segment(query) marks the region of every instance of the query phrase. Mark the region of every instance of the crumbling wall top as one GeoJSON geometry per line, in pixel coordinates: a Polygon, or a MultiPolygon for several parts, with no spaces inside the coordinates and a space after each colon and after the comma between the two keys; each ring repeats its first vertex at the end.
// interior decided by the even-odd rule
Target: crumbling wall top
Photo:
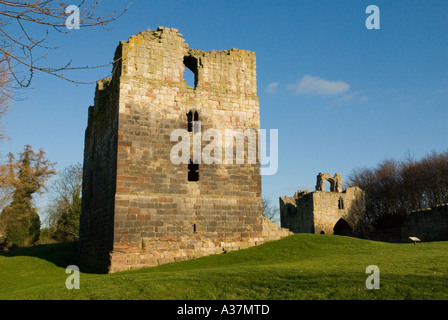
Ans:
{"type": "Polygon", "coordinates": [[[160,27],[156,30],[145,30],[136,35],[132,36],[126,41],[121,41],[115,53],[113,74],[121,79],[125,78],[132,82],[143,81],[150,83],[153,87],[166,86],[187,87],[183,76],[186,67],[194,73],[195,81],[194,91],[213,91],[220,94],[235,93],[239,95],[256,96],[256,57],[254,52],[235,48],[219,51],[204,51],[190,48],[177,29],[160,27]]]}
{"type": "Polygon", "coordinates": [[[320,173],[317,175],[316,190],[317,191],[325,191],[325,181],[329,181],[330,183],[330,192],[337,192],[341,193],[342,191],[342,177],[339,173],[335,173],[334,177],[332,177],[329,173],[325,173],[325,174],[320,173]]]}

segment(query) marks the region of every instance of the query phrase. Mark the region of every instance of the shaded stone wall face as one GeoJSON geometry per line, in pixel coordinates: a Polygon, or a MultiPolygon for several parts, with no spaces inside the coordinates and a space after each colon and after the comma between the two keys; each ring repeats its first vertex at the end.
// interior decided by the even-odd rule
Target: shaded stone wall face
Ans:
{"type": "MultiPolygon", "coordinates": [[[[179,142],[169,140],[174,129],[188,129],[187,112],[197,112],[202,132],[208,129],[218,129],[224,134],[225,129],[259,129],[259,102],[256,93],[256,65],[254,52],[235,49],[209,52],[190,49],[176,29],[160,28],[155,31],[144,31],[121,43],[117,51],[116,58],[123,58],[115,66],[113,83],[118,93],[101,95],[98,90],[94,110],[106,104],[113,106],[105,120],[98,116],[91,119],[86,134],[85,183],[82,195],[89,193],[89,176],[91,172],[104,176],[103,182],[112,184],[102,196],[93,194],[94,200],[83,204],[83,221],[97,221],[95,228],[84,228],[82,243],[94,242],[98,239],[87,234],[99,229],[101,224],[107,225],[105,238],[113,240],[104,247],[110,249],[110,272],[132,269],[188,259],[263,243],[263,221],[261,211],[261,179],[259,162],[252,164],[199,164],[199,181],[188,181],[188,164],[174,165],[170,158],[171,148],[179,142]],[[92,128],[102,127],[104,132],[96,133],[97,147],[101,149],[116,137],[116,154],[112,153],[104,165],[98,164],[90,156],[92,128]],[[196,88],[188,87],[182,76],[187,65],[196,75],[196,88]],[[108,226],[113,222],[113,232],[108,226]]],[[[203,141],[201,150],[211,142],[203,141]]],[[[194,133],[190,133],[191,143],[194,133]]]]}
{"type": "Polygon", "coordinates": [[[448,241],[448,204],[444,204],[435,207],[420,211],[414,211],[410,213],[399,223],[395,227],[386,229],[381,229],[370,231],[366,230],[365,229],[361,237],[372,240],[399,243],[408,243],[412,242],[408,237],[418,237],[422,242],[439,241],[448,241]]]}
{"type": "Polygon", "coordinates": [[[306,191],[299,191],[292,197],[281,197],[280,202],[281,224],[282,228],[286,228],[295,233],[314,233],[314,218],[313,214],[314,210],[313,197],[313,193],[309,193],[306,189],[306,191]]]}
{"type": "Polygon", "coordinates": [[[97,271],[105,271],[108,267],[110,258],[109,253],[113,247],[114,209],[114,198],[116,187],[116,176],[117,158],[116,154],[118,135],[118,92],[119,84],[117,80],[106,79],[97,82],[94,107],[89,107],[88,124],[85,134],[85,147],[84,154],[83,177],[82,212],[80,219],[80,251],[86,263],[93,269],[97,271]]]}
{"type": "Polygon", "coordinates": [[[402,242],[406,242],[409,241],[409,236],[417,237],[423,241],[444,241],[448,240],[448,204],[444,204],[425,210],[413,212],[406,217],[400,229],[401,233],[402,242]]]}

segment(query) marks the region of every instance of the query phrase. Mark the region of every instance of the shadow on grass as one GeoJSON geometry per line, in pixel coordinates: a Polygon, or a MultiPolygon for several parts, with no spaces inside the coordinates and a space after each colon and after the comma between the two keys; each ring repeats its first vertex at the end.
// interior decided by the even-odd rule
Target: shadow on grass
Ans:
{"type": "Polygon", "coordinates": [[[21,256],[36,257],[52,263],[59,267],[66,268],[70,265],[77,265],[83,273],[96,273],[82,263],[80,255],[78,252],[78,243],[76,240],[75,242],[71,242],[37,245],[29,247],[13,247],[6,251],[0,251],[0,256],[9,257],[21,256]]]}

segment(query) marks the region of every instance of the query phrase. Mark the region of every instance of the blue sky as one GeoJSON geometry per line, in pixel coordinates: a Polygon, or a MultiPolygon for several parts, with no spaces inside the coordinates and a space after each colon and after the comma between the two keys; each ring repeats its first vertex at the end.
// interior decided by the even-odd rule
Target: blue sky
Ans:
{"type": "MultiPolygon", "coordinates": [[[[89,28],[71,31],[66,34],[52,33],[48,43],[60,47],[50,52],[45,63],[59,67],[72,59],[74,65],[102,65],[111,61],[118,43],[141,31],[161,26],[177,28],[191,48],[206,50],[246,49],[256,52],[258,94],[260,101],[261,128],[279,130],[279,168],[275,175],[262,177],[263,195],[278,207],[278,196],[292,195],[299,189],[313,190],[318,172],[340,173],[344,181],[354,168],[365,166],[372,167],[387,158],[402,159],[407,151],[419,159],[432,151],[441,152],[448,150],[448,2],[439,0],[403,1],[355,0],[251,1],[245,0],[233,1],[170,1],[134,0],[128,12],[111,25],[112,30],[89,28]],[[380,30],[368,30],[364,24],[368,16],[365,12],[368,5],[377,5],[380,10],[380,30]]],[[[93,102],[95,85],[75,85],[45,74],[35,74],[31,88],[18,92],[23,100],[14,102],[9,113],[3,118],[3,124],[10,139],[0,145],[0,156],[21,151],[25,144],[31,144],[34,149],[43,148],[59,170],[83,160],[84,131],[87,124],[87,109],[93,102]]],[[[79,81],[93,82],[108,75],[110,67],[72,74],[79,81]]],[[[106,0],[101,8],[108,12],[125,7],[126,0],[106,0]]]]}

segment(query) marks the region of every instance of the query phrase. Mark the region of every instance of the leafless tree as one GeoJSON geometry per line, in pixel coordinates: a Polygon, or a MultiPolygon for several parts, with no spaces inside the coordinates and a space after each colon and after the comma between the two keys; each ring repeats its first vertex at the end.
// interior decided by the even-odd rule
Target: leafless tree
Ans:
{"type": "Polygon", "coordinates": [[[79,220],[81,212],[82,176],[83,169],[82,164],[78,163],[66,168],[60,172],[57,179],[51,187],[51,200],[47,210],[47,224],[49,225],[51,232],[53,238],[58,241],[73,241],[78,239],[79,235],[79,220]]]}
{"type": "MultiPolygon", "coordinates": [[[[41,63],[46,57],[47,51],[58,48],[48,43],[48,37],[52,31],[63,33],[69,32],[66,22],[72,12],[66,12],[69,4],[56,0],[18,0],[12,1],[0,0],[0,62],[2,59],[13,80],[21,87],[27,87],[31,84],[35,71],[40,71],[74,83],[85,83],[71,78],[66,75],[68,71],[94,68],[103,66],[72,66],[72,60],[59,67],[53,67],[49,64],[41,63]]],[[[77,3],[69,3],[79,8],[79,28],[94,27],[100,27],[104,28],[124,14],[133,0],[123,2],[128,3],[127,7],[104,14],[98,14],[102,0],[77,0],[77,3]]]]}
{"type": "Polygon", "coordinates": [[[432,152],[422,159],[417,161],[408,156],[404,161],[397,161],[392,159],[383,161],[374,168],[363,168],[353,170],[349,178],[349,184],[352,186],[358,186],[366,192],[366,214],[369,221],[377,221],[381,219],[385,221],[396,217],[403,216],[412,211],[443,204],[448,202],[448,152],[440,153],[432,152]]]}
{"type": "Polygon", "coordinates": [[[263,218],[266,218],[273,222],[277,221],[279,218],[279,209],[275,208],[272,204],[270,199],[266,198],[262,198],[262,208],[263,218]]]}
{"type": "MultiPolygon", "coordinates": [[[[0,120],[4,116],[9,109],[11,100],[13,96],[14,92],[14,88],[10,84],[11,80],[11,76],[9,71],[6,65],[5,61],[0,59],[0,120]]],[[[4,130],[2,125],[0,125],[0,141],[6,139],[6,134],[4,130]]]]}

